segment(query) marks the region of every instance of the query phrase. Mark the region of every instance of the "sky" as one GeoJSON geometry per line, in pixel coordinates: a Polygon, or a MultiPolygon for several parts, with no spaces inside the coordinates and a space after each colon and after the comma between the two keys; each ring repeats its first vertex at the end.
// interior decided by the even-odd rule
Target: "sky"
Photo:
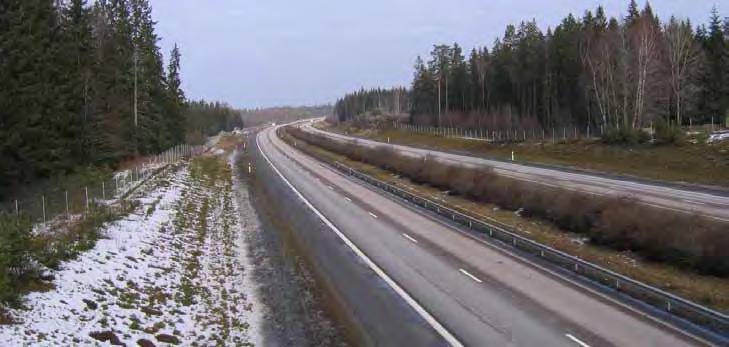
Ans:
{"type": "MultiPolygon", "coordinates": [[[[310,105],[332,103],[346,93],[360,88],[406,86],[410,85],[416,56],[427,56],[433,44],[458,42],[467,53],[474,46],[490,46],[496,38],[502,35],[507,24],[534,19],[544,29],[555,26],[569,13],[579,15],[602,4],[609,16],[622,16],[626,12],[628,0],[593,1],[589,0],[364,0],[360,1],[338,0],[151,0],[161,47],[166,57],[175,43],[181,48],[183,86],[188,98],[224,101],[239,108],[310,105]]],[[[721,16],[729,16],[729,5],[713,1],[693,0],[655,0],[650,3],[658,16],[664,19],[672,15],[690,19],[694,23],[706,23],[715,3],[721,16]]]]}

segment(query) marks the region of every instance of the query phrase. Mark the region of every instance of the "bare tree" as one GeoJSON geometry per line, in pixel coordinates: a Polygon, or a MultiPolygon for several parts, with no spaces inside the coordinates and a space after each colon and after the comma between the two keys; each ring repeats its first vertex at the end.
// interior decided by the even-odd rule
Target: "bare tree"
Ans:
{"type": "Polygon", "coordinates": [[[698,51],[690,24],[686,21],[679,21],[672,17],[665,28],[665,44],[670,74],[669,82],[671,89],[673,102],[675,103],[675,118],[676,124],[680,126],[682,123],[682,114],[684,107],[684,100],[688,98],[691,88],[690,83],[695,73],[698,51]]]}
{"type": "Polygon", "coordinates": [[[633,87],[634,91],[632,127],[635,128],[643,126],[646,112],[655,101],[649,93],[654,85],[656,80],[655,78],[658,71],[658,46],[660,31],[655,24],[653,16],[644,12],[632,27],[629,28],[629,35],[631,46],[631,51],[635,60],[635,78],[633,87]]]}

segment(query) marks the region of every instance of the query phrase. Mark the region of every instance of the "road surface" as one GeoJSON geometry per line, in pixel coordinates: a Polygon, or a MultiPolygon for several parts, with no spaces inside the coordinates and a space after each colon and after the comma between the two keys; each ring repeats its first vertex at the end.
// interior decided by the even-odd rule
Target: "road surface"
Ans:
{"type": "MultiPolygon", "coordinates": [[[[646,183],[554,169],[544,168],[487,159],[386,143],[363,139],[357,139],[359,144],[372,147],[381,146],[388,146],[404,154],[419,157],[430,155],[444,162],[471,166],[492,168],[497,174],[547,186],[585,192],[605,196],[629,197],[653,206],[693,214],[698,214],[724,221],[729,221],[729,195],[714,194],[707,192],[646,183]]],[[[327,136],[334,139],[351,141],[356,138],[321,130],[308,123],[303,123],[302,128],[307,131],[327,136]]]]}
{"type": "MultiPolygon", "coordinates": [[[[361,258],[361,265],[369,267],[386,285],[380,289],[397,293],[442,340],[440,344],[480,346],[690,346],[698,342],[574,283],[570,283],[487,243],[442,222],[419,210],[403,205],[344,176],[289,146],[277,137],[272,127],[257,134],[257,144],[266,159],[290,186],[329,227],[328,232],[334,233],[361,258]]],[[[397,326],[405,322],[391,321],[392,325],[397,326]]],[[[388,321],[389,317],[383,316],[381,320],[388,321]]]]}

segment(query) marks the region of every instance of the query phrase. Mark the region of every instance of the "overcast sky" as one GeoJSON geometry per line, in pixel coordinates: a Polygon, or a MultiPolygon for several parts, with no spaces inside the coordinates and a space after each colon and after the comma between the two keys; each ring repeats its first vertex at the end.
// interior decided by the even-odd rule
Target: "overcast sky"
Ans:
{"type": "MultiPolygon", "coordinates": [[[[610,17],[625,14],[628,0],[593,1],[589,0],[525,0],[519,1],[497,0],[285,0],[151,0],[162,47],[166,56],[175,42],[181,46],[184,90],[189,98],[225,101],[237,107],[261,107],[287,105],[307,105],[333,102],[346,92],[363,87],[406,85],[410,84],[416,55],[427,55],[433,43],[459,43],[468,50],[474,46],[490,45],[502,33],[507,24],[535,18],[541,27],[554,26],[569,13],[579,14],[602,3],[610,17]]],[[[694,23],[706,23],[715,0],[655,0],[650,3],[661,19],[673,15],[690,18],[694,23]]],[[[729,5],[717,4],[721,16],[729,15],[729,5]]]]}

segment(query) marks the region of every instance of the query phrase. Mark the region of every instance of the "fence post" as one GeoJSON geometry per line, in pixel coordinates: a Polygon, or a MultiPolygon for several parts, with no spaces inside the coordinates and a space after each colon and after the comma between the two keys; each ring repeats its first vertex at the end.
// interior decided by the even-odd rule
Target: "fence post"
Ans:
{"type": "Polygon", "coordinates": [[[89,187],[85,186],[85,200],[86,210],[87,214],[89,210],[89,201],[88,192],[88,188],[89,187]]]}
{"type": "Polygon", "coordinates": [[[45,201],[45,197],[46,196],[42,195],[42,207],[43,223],[46,224],[46,216],[45,201]]]}

